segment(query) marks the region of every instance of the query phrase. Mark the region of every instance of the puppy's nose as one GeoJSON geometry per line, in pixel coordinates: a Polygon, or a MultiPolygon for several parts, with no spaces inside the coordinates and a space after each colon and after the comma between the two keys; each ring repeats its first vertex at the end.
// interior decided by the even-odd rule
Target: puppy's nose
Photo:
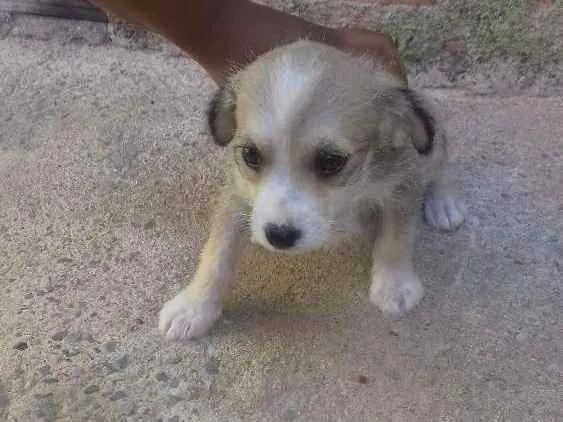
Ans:
{"type": "Polygon", "coordinates": [[[266,225],[265,230],[265,234],[267,239],[270,244],[276,248],[281,249],[287,249],[293,247],[297,241],[301,238],[302,234],[301,231],[291,226],[285,225],[276,225],[271,223],[266,225]]]}

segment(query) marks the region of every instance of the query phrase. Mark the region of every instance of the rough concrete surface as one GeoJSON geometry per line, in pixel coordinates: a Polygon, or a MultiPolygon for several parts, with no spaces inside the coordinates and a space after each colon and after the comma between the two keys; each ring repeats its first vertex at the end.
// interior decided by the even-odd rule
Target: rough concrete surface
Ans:
{"type": "Polygon", "coordinates": [[[221,322],[203,339],[187,344],[167,344],[156,330],[158,309],[177,292],[193,271],[225,157],[209,140],[202,113],[213,88],[198,67],[184,58],[117,48],[9,38],[0,41],[0,362],[0,419],[15,421],[562,421],[561,395],[562,362],[563,172],[563,99],[552,97],[489,97],[454,91],[432,91],[443,111],[451,137],[453,164],[468,210],[468,222],[455,234],[442,234],[421,226],[415,263],[425,282],[427,294],[417,309],[402,321],[388,321],[367,300],[370,247],[359,242],[322,254],[280,259],[251,247],[241,265],[239,280],[221,322]]]}

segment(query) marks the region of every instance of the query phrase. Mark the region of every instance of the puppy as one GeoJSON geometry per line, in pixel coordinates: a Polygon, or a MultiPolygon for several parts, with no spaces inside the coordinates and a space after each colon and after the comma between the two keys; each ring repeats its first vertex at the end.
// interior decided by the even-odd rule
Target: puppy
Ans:
{"type": "Polygon", "coordinates": [[[446,160],[446,137],[425,99],[419,94],[405,85],[402,79],[380,68],[373,58],[351,56],[333,47],[309,41],[299,41],[270,51],[234,75],[216,93],[209,107],[208,121],[215,143],[230,148],[232,174],[214,216],[209,237],[200,257],[200,262],[192,282],[177,296],[165,304],[160,314],[159,329],[170,339],[194,339],[204,334],[221,315],[223,294],[234,278],[237,261],[246,242],[250,240],[271,251],[289,254],[307,251],[332,245],[348,237],[369,233],[374,234],[373,263],[371,277],[370,300],[384,312],[398,318],[414,307],[423,295],[423,287],[413,269],[411,254],[415,225],[422,209],[426,220],[432,226],[446,230],[456,229],[463,222],[463,215],[456,201],[451,195],[443,170],[446,160]]]}

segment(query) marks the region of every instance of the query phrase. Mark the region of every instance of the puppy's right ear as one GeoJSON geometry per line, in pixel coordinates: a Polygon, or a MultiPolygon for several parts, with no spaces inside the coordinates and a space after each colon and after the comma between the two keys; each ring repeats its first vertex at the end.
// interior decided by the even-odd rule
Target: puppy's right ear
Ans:
{"type": "Polygon", "coordinates": [[[209,104],[207,112],[208,124],[210,131],[215,143],[220,146],[225,146],[233,139],[236,129],[236,119],[235,115],[236,105],[236,100],[234,90],[230,82],[227,82],[216,91],[209,104]]]}

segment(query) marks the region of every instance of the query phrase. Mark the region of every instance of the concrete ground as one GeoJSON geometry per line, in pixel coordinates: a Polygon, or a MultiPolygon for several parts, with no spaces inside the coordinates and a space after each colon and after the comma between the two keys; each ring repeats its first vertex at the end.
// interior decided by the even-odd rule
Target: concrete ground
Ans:
{"type": "Polygon", "coordinates": [[[455,234],[441,234],[421,226],[415,262],[428,290],[420,306],[401,322],[388,321],[368,301],[369,247],[360,243],[305,257],[278,258],[251,247],[241,265],[239,281],[222,320],[205,338],[189,344],[168,344],[156,330],[158,309],[178,291],[194,269],[225,155],[209,141],[202,113],[212,88],[200,70],[184,58],[111,47],[8,38],[0,42],[0,382],[0,420],[23,421],[563,421],[562,389],[563,147],[563,99],[554,97],[489,97],[454,91],[434,91],[450,129],[454,167],[468,210],[468,222],[455,234]]]}

